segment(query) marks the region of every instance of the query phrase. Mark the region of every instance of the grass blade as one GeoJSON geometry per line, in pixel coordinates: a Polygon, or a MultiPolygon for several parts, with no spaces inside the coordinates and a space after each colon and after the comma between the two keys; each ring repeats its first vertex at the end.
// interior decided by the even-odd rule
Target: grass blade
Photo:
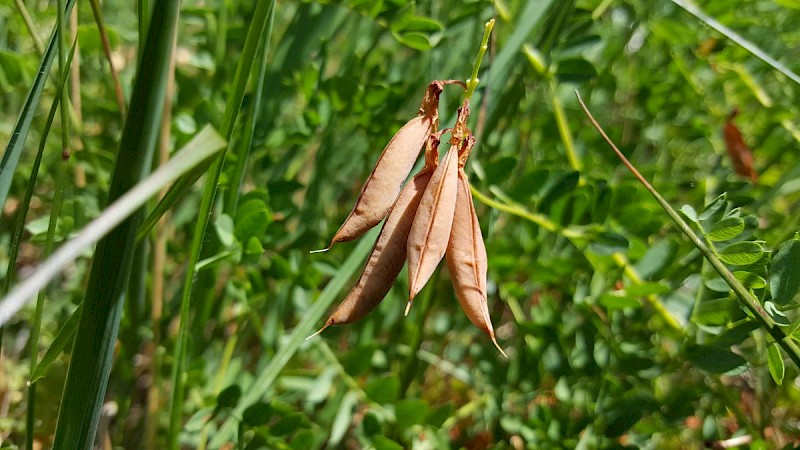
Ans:
{"type": "MultiPolygon", "coordinates": [[[[93,221],[96,226],[105,228],[109,233],[99,241],[95,252],[66,381],[54,439],[54,449],[90,449],[94,439],[110,373],[113,353],[124,301],[124,295],[135,249],[135,233],[142,219],[140,204],[159,190],[155,182],[129,193],[149,172],[160,124],[173,39],[179,15],[180,0],[163,0],[158,2],[141,56],[132,93],[131,114],[125,124],[109,191],[109,202],[113,202],[106,212],[115,220],[93,221]],[[138,196],[131,199],[132,192],[138,196]]],[[[161,173],[162,181],[174,175],[161,173]]],[[[85,239],[94,240],[99,233],[85,239]]]]}
{"type": "MultiPolygon", "coordinates": [[[[26,100],[8,144],[0,162],[0,205],[4,204],[9,192],[14,173],[18,164],[40,98],[54,59],[58,50],[59,34],[56,30],[51,37],[33,83],[27,95],[26,100]]],[[[65,14],[69,14],[76,0],[67,0],[65,7],[65,14]]]]}
{"type": "Polygon", "coordinates": [[[712,17],[708,15],[690,0],[670,0],[675,4],[682,8],[700,20],[708,26],[720,33],[766,63],[770,66],[790,79],[795,83],[800,84],[800,76],[762,50],[757,46],[726,26],[722,24],[712,17]]]}
{"type": "Polygon", "coordinates": [[[292,331],[285,345],[279,349],[267,365],[258,375],[251,385],[248,391],[244,392],[235,410],[217,432],[210,444],[210,448],[219,448],[234,438],[237,428],[237,421],[236,417],[240,417],[246,408],[262,399],[270,389],[280,373],[305,340],[307,336],[313,332],[318,324],[353,274],[359,269],[375,242],[379,229],[375,227],[362,238],[349,256],[338,270],[336,274],[328,283],[312,306],[302,314],[302,319],[292,331]]]}
{"type": "Polygon", "coordinates": [[[112,204],[99,216],[87,225],[77,236],[66,243],[47,260],[41,264],[33,274],[15,287],[11,292],[0,301],[0,325],[4,324],[28,301],[64,268],[80,255],[83,250],[97,242],[151,198],[162,188],[221,151],[226,145],[224,141],[212,128],[206,126],[195,138],[196,146],[187,146],[179,152],[166,164],[136,185],[112,204]]]}
{"type": "MultiPolygon", "coordinates": [[[[198,220],[195,228],[184,280],[180,308],[180,319],[175,348],[173,350],[174,364],[171,376],[173,385],[170,411],[169,448],[177,449],[182,421],[184,397],[184,379],[183,375],[188,343],[190,300],[197,266],[223,166],[224,155],[214,161],[205,185],[203,196],[198,211],[198,220]]],[[[256,54],[265,36],[272,33],[267,29],[269,12],[276,7],[276,1],[260,0],[257,5],[246,38],[243,51],[234,77],[232,94],[229,98],[221,125],[221,131],[229,142],[232,135],[235,120],[240,110],[248,79],[257,58],[256,54]]]]}

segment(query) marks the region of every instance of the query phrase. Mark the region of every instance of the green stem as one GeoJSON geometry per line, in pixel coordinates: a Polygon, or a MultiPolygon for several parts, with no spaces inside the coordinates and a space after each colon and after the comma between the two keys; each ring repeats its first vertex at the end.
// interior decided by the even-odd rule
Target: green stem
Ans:
{"type": "MultiPolygon", "coordinates": [[[[58,42],[58,60],[59,74],[64,74],[67,70],[66,58],[67,60],[66,13],[64,0],[58,0],[58,6],[57,25],[59,37],[58,42]]],[[[69,137],[70,133],[69,129],[70,125],[69,106],[69,92],[65,87],[61,92],[61,100],[60,104],[61,118],[61,122],[62,152],[64,152],[65,158],[69,158],[69,137]]]]}
{"type": "Polygon", "coordinates": [[[600,126],[591,114],[580,95],[576,92],[579,103],[590,121],[624,164],[652,195],[675,224],[704,256],[731,288],[739,299],[742,306],[753,315],[760,324],[787,353],[796,365],[800,368],[800,349],[795,342],[790,340],[759,303],[737,279],[717,256],[714,251],[701,240],[691,228],[669,204],[637,170],[617,147],[600,126]]]}
{"type": "MultiPolygon", "coordinates": [[[[180,321],[173,354],[174,363],[171,374],[173,389],[170,405],[170,421],[168,439],[168,448],[179,449],[179,434],[183,425],[182,421],[184,397],[186,354],[189,342],[188,336],[189,330],[188,326],[192,291],[197,273],[199,259],[210,218],[219,180],[222,175],[224,152],[214,162],[209,171],[199,209],[183,283],[179,313],[180,321]]],[[[228,100],[220,128],[227,142],[231,141],[235,122],[241,106],[248,80],[255,62],[254,56],[262,44],[270,10],[275,8],[276,1],[258,1],[246,38],[243,51],[234,76],[233,91],[228,100]]]]}
{"type": "MultiPolygon", "coordinates": [[[[683,332],[683,329],[679,322],[672,316],[655,294],[650,294],[644,297],[661,317],[670,328],[678,331],[683,332]]],[[[629,262],[623,253],[617,252],[612,255],[612,259],[616,262],[619,267],[623,268],[624,273],[631,281],[635,285],[641,285],[645,282],[636,270],[629,262]]]]}
{"type": "Polygon", "coordinates": [[[41,55],[44,53],[44,45],[39,35],[29,13],[28,12],[23,0],[15,0],[15,4],[33,40],[36,49],[38,54],[41,55]]]}
{"type": "Polygon", "coordinates": [[[577,154],[574,143],[564,111],[563,106],[560,101],[556,92],[556,87],[555,80],[551,77],[548,84],[558,130],[565,148],[569,164],[572,169],[577,172],[581,172],[582,166],[577,154]]]}
{"type": "Polygon", "coordinates": [[[417,353],[421,347],[425,320],[428,315],[435,286],[438,282],[440,272],[436,272],[430,281],[421,299],[417,314],[417,319],[413,326],[409,343],[410,349],[403,367],[403,372],[401,376],[401,392],[404,396],[408,396],[408,390],[414,379],[414,375],[418,373],[419,361],[417,353]]]}
{"type": "Polygon", "coordinates": [[[532,222],[551,232],[559,232],[560,227],[546,216],[541,214],[530,212],[523,208],[515,205],[511,205],[494,200],[473,187],[474,186],[469,186],[474,197],[486,205],[496,209],[522,218],[532,222]]]}
{"type": "Polygon", "coordinates": [[[479,50],[475,62],[471,76],[466,82],[467,86],[467,91],[465,95],[465,100],[470,100],[479,83],[478,74],[483,57],[488,47],[488,41],[495,23],[495,19],[490,19],[485,25],[484,32],[479,50]]]}

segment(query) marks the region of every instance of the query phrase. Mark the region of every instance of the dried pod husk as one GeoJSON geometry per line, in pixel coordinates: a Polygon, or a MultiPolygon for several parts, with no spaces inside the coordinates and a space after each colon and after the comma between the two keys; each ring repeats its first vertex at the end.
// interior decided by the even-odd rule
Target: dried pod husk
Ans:
{"type": "Polygon", "coordinates": [[[757,181],[758,176],[753,167],[753,153],[747,145],[738,127],[733,123],[733,119],[738,115],[738,109],[734,109],[727,118],[723,130],[723,136],[728,154],[735,172],[740,175],[747,177],[754,183],[757,181]]]}
{"type": "Polygon", "coordinates": [[[315,335],[332,325],[350,323],[362,318],[379,304],[389,291],[406,261],[406,243],[419,203],[437,165],[438,156],[439,134],[435,134],[428,139],[426,150],[426,166],[404,186],[385,222],[375,245],[357,282],[347,296],[326,321],[324,326],[315,335]]]}
{"type": "Polygon", "coordinates": [[[408,243],[409,300],[406,309],[406,315],[414,298],[425,285],[444,256],[449,238],[455,206],[458,171],[458,146],[452,144],[445,157],[434,172],[420,203],[409,234],[408,243]]]}
{"type": "Polygon", "coordinates": [[[426,90],[417,116],[404,125],[387,144],[373,170],[363,186],[358,199],[352,210],[332,239],[328,249],[336,243],[348,241],[358,238],[385,218],[398,196],[402,186],[411,171],[421,149],[430,135],[435,132],[438,126],[438,109],[439,97],[445,85],[452,84],[459,84],[463,86],[462,82],[456,80],[432,81],[426,90]]]}
{"type": "Polygon", "coordinates": [[[464,311],[472,323],[488,335],[499,351],[505,356],[505,352],[501,349],[496,340],[492,325],[488,307],[486,286],[488,261],[485,247],[470,190],[468,179],[462,167],[458,172],[456,205],[449,240],[445,257],[453,286],[458,300],[464,311]]]}

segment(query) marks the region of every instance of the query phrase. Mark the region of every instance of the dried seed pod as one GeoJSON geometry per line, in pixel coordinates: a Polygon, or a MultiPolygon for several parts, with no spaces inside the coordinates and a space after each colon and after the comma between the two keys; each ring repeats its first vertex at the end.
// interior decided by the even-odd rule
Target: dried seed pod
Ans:
{"type": "Polygon", "coordinates": [[[458,173],[458,145],[451,145],[446,156],[434,172],[418,207],[408,239],[408,266],[410,295],[405,314],[408,314],[413,299],[425,285],[444,256],[449,238],[455,206],[456,196],[456,185],[458,173]]]}
{"type": "Polygon", "coordinates": [[[426,165],[410,182],[405,185],[390,212],[359,279],[348,295],[326,321],[324,327],[309,338],[318,334],[331,325],[350,323],[360,319],[377,306],[389,291],[402,268],[406,258],[406,241],[418,206],[438,162],[438,151],[440,132],[431,136],[426,143],[426,165]]]}
{"type": "Polygon", "coordinates": [[[419,152],[428,138],[438,128],[438,101],[444,85],[459,84],[465,87],[463,82],[456,80],[432,81],[426,91],[417,116],[404,125],[394,136],[386,146],[372,172],[366,181],[355,205],[343,224],[335,234],[326,250],[331,248],[333,244],[352,240],[360,236],[384,219],[394,203],[417,158],[419,152]]]}
{"type": "Polygon", "coordinates": [[[456,205],[446,255],[446,259],[452,282],[458,300],[470,321],[488,335],[501,354],[508,357],[497,342],[493,330],[488,308],[486,284],[487,274],[487,255],[478,220],[473,203],[468,180],[463,168],[459,168],[458,173],[456,205]]]}
{"type": "Polygon", "coordinates": [[[738,109],[734,108],[727,118],[723,130],[723,135],[727,151],[733,167],[736,173],[742,176],[748,177],[754,184],[757,180],[758,176],[753,167],[753,153],[747,145],[738,127],[733,123],[733,119],[738,115],[738,109]]]}

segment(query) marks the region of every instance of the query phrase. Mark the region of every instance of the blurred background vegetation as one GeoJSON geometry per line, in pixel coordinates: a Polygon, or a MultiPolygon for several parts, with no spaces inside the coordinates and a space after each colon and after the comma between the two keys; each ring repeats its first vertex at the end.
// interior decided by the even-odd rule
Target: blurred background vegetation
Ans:
{"type": "MultiPolygon", "coordinates": [[[[265,14],[257,1],[186,1],[181,2],[174,59],[174,83],[163,77],[167,100],[154,167],[209,124],[230,140],[213,208],[205,212],[203,180],[215,181],[214,166],[196,184],[186,183],[164,220],[135,250],[108,387],[101,401],[96,443],[104,448],[706,448],[789,448],[800,444],[800,390],[797,368],[642,186],[623,167],[578,107],[574,91],[579,91],[604,128],[662,196],[686,217],[792,341],[800,338],[798,315],[800,200],[800,78],[800,1],[790,0],[647,1],[631,0],[280,1],[249,51],[244,42],[265,14]],[[479,141],[468,166],[489,257],[489,303],[499,342],[510,357],[505,360],[459,309],[445,270],[430,281],[407,318],[402,315],[408,288],[405,272],[379,308],[358,324],[330,328],[317,338],[303,342],[353,282],[375,235],[311,256],[308,251],[324,247],[345,217],[385,143],[415,113],[429,80],[468,78],[486,20],[497,20],[469,122],[479,141]],[[199,251],[196,270],[186,274],[192,251],[199,251]],[[207,232],[197,237],[197,222],[209,216],[207,232]],[[736,167],[752,151],[752,170],[736,167]]],[[[30,134],[11,182],[0,220],[0,264],[24,279],[43,258],[53,204],[60,205],[51,240],[57,244],[71,237],[106,207],[125,122],[144,120],[132,101],[134,77],[152,63],[142,51],[154,2],[107,0],[93,12],[91,1],[77,3],[65,49],[77,34],[79,44],[66,83],[69,108],[55,118],[30,200],[25,196],[35,164],[35,148],[48,132],[47,112],[58,97],[58,63],[32,115],[30,134]],[[13,234],[25,226],[18,256],[10,262],[13,234]],[[121,97],[117,95],[108,57],[118,75],[121,97]]],[[[71,358],[98,350],[73,345],[77,307],[86,297],[92,253],[89,249],[48,290],[41,311],[30,304],[5,324],[0,357],[0,448],[51,447],[57,425],[79,411],[59,410],[71,358]],[[38,359],[42,361],[34,398],[26,386],[38,359]]],[[[52,1],[17,0],[0,5],[0,143],[10,142],[58,15],[52,1]]],[[[442,127],[451,125],[460,100],[452,90],[441,96],[442,127]]]]}

